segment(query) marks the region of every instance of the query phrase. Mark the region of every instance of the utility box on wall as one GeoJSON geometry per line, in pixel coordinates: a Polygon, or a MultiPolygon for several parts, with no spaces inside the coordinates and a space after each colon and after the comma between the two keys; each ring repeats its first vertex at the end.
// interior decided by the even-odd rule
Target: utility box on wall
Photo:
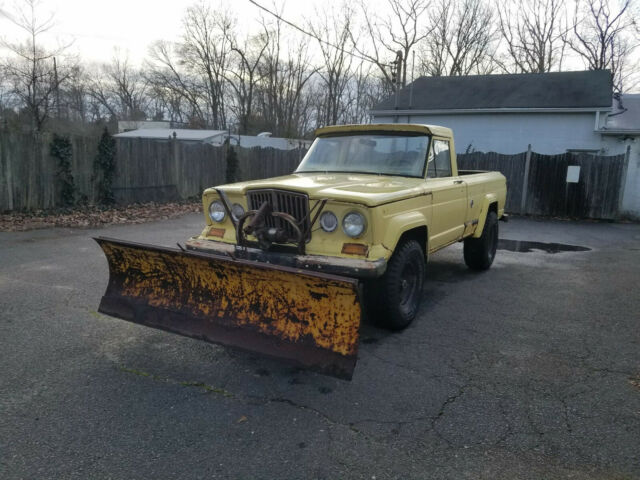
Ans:
{"type": "Polygon", "coordinates": [[[580,171],[580,166],[569,166],[567,167],[567,171],[566,182],[569,183],[579,183],[580,171]]]}

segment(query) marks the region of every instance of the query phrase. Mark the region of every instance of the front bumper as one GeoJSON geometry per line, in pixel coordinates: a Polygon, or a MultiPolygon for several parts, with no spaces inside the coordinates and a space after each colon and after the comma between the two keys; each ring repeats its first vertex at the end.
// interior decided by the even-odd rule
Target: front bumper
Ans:
{"type": "Polygon", "coordinates": [[[387,260],[383,258],[375,260],[368,260],[353,258],[334,257],[318,255],[303,255],[291,253],[272,252],[250,247],[242,247],[232,244],[192,237],[185,244],[187,249],[209,253],[220,254],[236,258],[297,268],[363,279],[377,278],[383,275],[387,266],[387,260]]]}

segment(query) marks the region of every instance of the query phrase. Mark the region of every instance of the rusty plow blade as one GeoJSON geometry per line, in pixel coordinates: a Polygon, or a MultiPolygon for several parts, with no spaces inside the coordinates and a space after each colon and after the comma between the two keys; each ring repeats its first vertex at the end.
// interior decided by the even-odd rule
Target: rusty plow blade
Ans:
{"type": "Polygon", "coordinates": [[[351,379],[356,364],[361,312],[357,281],[349,278],[183,250],[146,245],[100,237],[95,239],[103,250],[108,260],[110,275],[107,289],[100,303],[99,312],[140,324],[199,339],[291,361],[296,364],[344,379],[351,379]]]}

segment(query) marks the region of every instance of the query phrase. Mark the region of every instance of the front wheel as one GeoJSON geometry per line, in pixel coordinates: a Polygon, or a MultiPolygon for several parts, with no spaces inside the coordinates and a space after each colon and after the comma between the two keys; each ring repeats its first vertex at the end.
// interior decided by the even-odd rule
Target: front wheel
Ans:
{"type": "Polygon", "coordinates": [[[486,221],[480,238],[466,238],[464,241],[464,259],[466,264],[470,269],[477,270],[487,270],[492,264],[494,260],[498,243],[498,221],[496,212],[490,211],[487,215],[486,221]]]}
{"type": "Polygon", "coordinates": [[[416,316],[420,304],[426,269],[424,250],[416,240],[408,240],[399,245],[390,260],[384,275],[369,286],[369,309],[374,318],[376,323],[382,327],[394,330],[400,330],[406,328],[416,316]]]}

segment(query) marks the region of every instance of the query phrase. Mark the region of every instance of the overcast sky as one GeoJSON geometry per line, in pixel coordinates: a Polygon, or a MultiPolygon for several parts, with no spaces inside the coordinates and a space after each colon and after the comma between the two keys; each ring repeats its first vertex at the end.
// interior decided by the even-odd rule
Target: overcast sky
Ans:
{"type": "MultiPolygon", "coordinates": [[[[181,30],[181,22],[185,9],[194,2],[174,0],[41,0],[39,10],[43,18],[55,13],[55,25],[47,35],[47,43],[54,45],[56,41],[67,43],[73,40],[72,50],[81,55],[83,59],[90,61],[109,61],[113,56],[115,48],[129,51],[131,60],[138,62],[145,57],[148,46],[156,40],[162,39],[171,40],[176,38],[181,30]]],[[[236,12],[240,21],[239,26],[247,28],[252,24],[244,19],[255,19],[259,17],[259,9],[246,0],[227,1],[230,9],[236,12]]],[[[303,14],[311,11],[319,2],[315,0],[288,0],[286,4],[286,15],[293,20],[299,20],[303,14]]],[[[24,37],[24,33],[12,25],[7,19],[0,16],[0,37],[10,41],[18,40],[24,37]]],[[[15,6],[23,4],[18,0],[0,0],[0,8],[7,12],[13,12],[15,6]]],[[[264,6],[272,5],[270,0],[264,0],[264,6]]],[[[278,5],[286,2],[278,0],[278,5]]],[[[212,5],[219,4],[215,0],[212,5]]]]}
{"type": "MultiPolygon", "coordinates": [[[[176,40],[182,31],[181,22],[186,8],[197,0],[39,0],[38,13],[44,19],[53,13],[56,23],[43,39],[48,47],[73,42],[70,52],[79,54],[84,62],[108,62],[114,57],[115,49],[128,53],[131,63],[141,64],[147,54],[148,48],[155,40],[176,40]]],[[[304,18],[312,18],[314,11],[324,9],[332,3],[338,6],[343,0],[257,0],[264,5],[272,9],[274,1],[278,7],[284,6],[284,17],[300,25],[304,25],[304,18]]],[[[247,0],[210,0],[211,5],[224,5],[237,15],[239,32],[250,32],[258,29],[257,20],[261,14],[270,17],[247,0]]],[[[18,41],[25,38],[25,33],[14,26],[1,13],[15,11],[17,6],[24,6],[24,0],[0,0],[0,39],[18,41]]],[[[568,51],[568,56],[563,63],[563,69],[579,70],[584,68],[584,64],[568,51]]],[[[385,0],[367,0],[367,6],[372,10],[384,8],[385,0]]],[[[634,52],[630,63],[637,62],[640,57],[640,48],[634,52]]],[[[572,8],[573,0],[567,0],[567,6],[572,8]]]]}

